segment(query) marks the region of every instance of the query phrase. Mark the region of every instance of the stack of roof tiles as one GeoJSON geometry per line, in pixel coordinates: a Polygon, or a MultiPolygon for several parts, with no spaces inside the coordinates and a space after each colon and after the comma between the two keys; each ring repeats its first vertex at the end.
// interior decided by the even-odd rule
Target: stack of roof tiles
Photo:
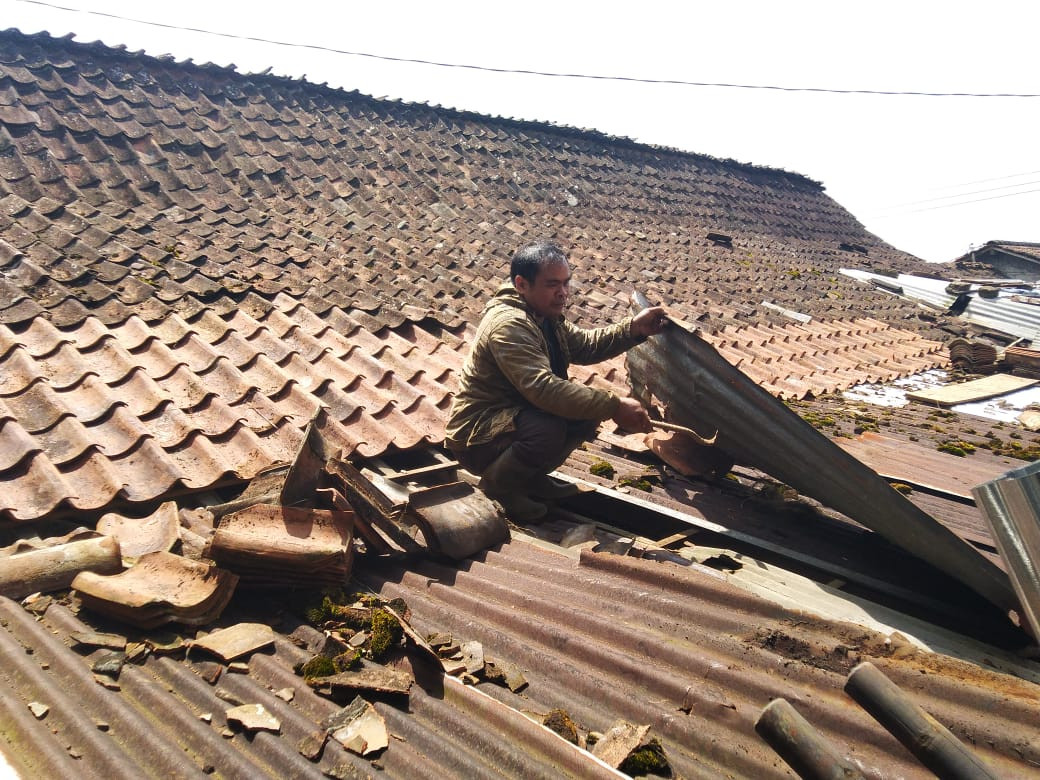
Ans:
{"type": "Polygon", "coordinates": [[[238,581],[237,575],[206,563],[163,551],[142,555],[135,564],[121,573],[108,575],[85,571],[77,575],[72,584],[83,606],[93,611],[139,628],[153,628],[173,622],[189,625],[208,625],[218,618],[230,600],[238,581]]]}
{"type": "MultiPolygon", "coordinates": [[[[330,410],[329,438],[345,452],[366,455],[438,442],[473,320],[502,277],[508,255],[523,240],[550,234],[571,248],[577,286],[573,315],[582,326],[602,325],[626,313],[633,288],[702,326],[773,392],[797,397],[944,363],[935,326],[912,303],[868,289],[836,272],[841,265],[921,271],[917,260],[879,241],[809,179],[795,174],[644,145],[595,133],[388,101],[271,76],[256,76],[10,30],[0,34],[0,476],[0,519],[28,520],[238,482],[292,456],[315,409],[330,410]],[[813,316],[811,323],[792,323],[764,303],[813,316]]],[[[577,373],[582,381],[625,388],[624,370],[619,363],[577,373]]]]}
{"type": "Polygon", "coordinates": [[[961,338],[955,338],[948,343],[947,347],[952,363],[958,367],[974,371],[993,366],[997,359],[998,355],[996,347],[991,344],[979,341],[971,341],[961,338]]]}
{"type": "Polygon", "coordinates": [[[338,586],[350,578],[353,555],[352,513],[346,512],[296,508],[259,504],[223,517],[213,536],[210,553],[218,564],[236,573],[244,583],[266,585],[307,587],[338,586]]]}

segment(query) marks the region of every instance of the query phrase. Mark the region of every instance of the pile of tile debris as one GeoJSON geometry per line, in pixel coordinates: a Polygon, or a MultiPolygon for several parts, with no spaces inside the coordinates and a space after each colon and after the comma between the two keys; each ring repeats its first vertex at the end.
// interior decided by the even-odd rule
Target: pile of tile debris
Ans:
{"type": "MultiPolygon", "coordinates": [[[[301,756],[318,762],[330,739],[357,755],[376,761],[390,741],[386,723],[369,699],[407,705],[416,654],[438,672],[468,685],[491,682],[518,694],[528,685],[521,669],[503,660],[486,657],[480,641],[462,641],[443,632],[423,638],[409,626],[407,605],[354,594],[353,601],[340,590],[350,579],[355,556],[406,555],[428,550],[420,525],[408,523],[396,502],[347,462],[324,457],[320,442],[310,437],[291,466],[260,475],[235,501],[207,507],[180,508],[170,500],[142,519],[106,513],[93,529],[80,528],[59,538],[21,541],[0,551],[0,594],[21,599],[25,609],[41,616],[54,601],[62,601],[88,620],[95,615],[101,626],[126,625],[127,633],[97,630],[74,632],[71,638],[90,665],[97,684],[117,691],[123,665],[142,662],[151,654],[183,657],[203,679],[215,686],[225,673],[248,673],[250,656],[269,648],[278,636],[268,624],[242,621],[214,629],[238,588],[327,594],[305,613],[309,623],[288,637],[311,657],[295,670],[312,690],[343,705],[297,746],[301,756]],[[326,502],[331,508],[298,505],[303,495],[326,502]],[[195,638],[184,638],[178,626],[197,627],[195,638]]],[[[527,714],[599,760],[624,771],[671,776],[667,759],[649,727],[620,721],[602,735],[576,726],[562,709],[545,715],[527,714]]],[[[259,702],[243,700],[221,687],[217,695],[228,703],[222,734],[281,732],[281,722],[259,702]]],[[[47,705],[32,701],[29,708],[38,719],[46,716],[47,705]]],[[[293,688],[274,692],[288,703],[295,695],[293,688]]],[[[212,723],[217,713],[202,713],[201,719],[212,723]]]]}

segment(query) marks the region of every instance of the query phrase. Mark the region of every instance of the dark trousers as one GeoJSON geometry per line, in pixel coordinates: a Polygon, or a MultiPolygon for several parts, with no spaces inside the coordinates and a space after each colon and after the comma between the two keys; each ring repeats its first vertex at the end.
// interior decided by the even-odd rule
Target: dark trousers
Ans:
{"type": "Polygon", "coordinates": [[[568,420],[533,408],[520,411],[514,420],[515,430],[507,432],[484,444],[453,451],[461,466],[472,473],[479,475],[507,449],[512,447],[515,455],[524,464],[548,474],[563,463],[573,450],[583,442],[594,437],[598,428],[598,422],[586,420],[568,420]]]}

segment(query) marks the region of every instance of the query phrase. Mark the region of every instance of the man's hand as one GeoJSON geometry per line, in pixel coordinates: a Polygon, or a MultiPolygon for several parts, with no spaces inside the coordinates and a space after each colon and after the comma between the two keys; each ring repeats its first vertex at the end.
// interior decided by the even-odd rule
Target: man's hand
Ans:
{"type": "Polygon", "coordinates": [[[648,413],[641,403],[632,398],[619,398],[619,407],[611,419],[622,429],[634,433],[647,433],[653,430],[648,413]]]}
{"type": "Polygon", "coordinates": [[[646,337],[660,334],[667,326],[670,320],[662,307],[656,306],[644,309],[633,318],[631,328],[632,335],[646,337]]]}

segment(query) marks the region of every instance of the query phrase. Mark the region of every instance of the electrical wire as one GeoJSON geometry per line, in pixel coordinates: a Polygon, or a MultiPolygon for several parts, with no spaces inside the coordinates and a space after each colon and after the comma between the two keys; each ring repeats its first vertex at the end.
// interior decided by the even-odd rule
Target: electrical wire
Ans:
{"type": "MultiPolygon", "coordinates": [[[[974,190],[970,191],[906,202],[897,205],[896,207],[909,206],[924,204],[938,201],[949,200],[1004,190],[1032,185],[1036,184],[1040,184],[1040,180],[1034,180],[978,190],[974,190]]],[[[1009,196],[1019,193],[1008,193],[1009,196]]]]}
{"type": "Polygon", "coordinates": [[[494,73],[660,85],[828,94],[891,96],[987,98],[1039,98],[1040,93],[998,93],[906,91],[783,86],[762,84],[745,84],[722,82],[700,82],[676,79],[656,79],[625,76],[558,72],[495,67],[400,57],[339,49],[311,44],[303,44],[250,36],[245,36],[140,19],[104,12],[68,7],[36,0],[15,0],[15,1],[57,10],[81,13],[160,28],[208,35],[237,40],[393,62],[494,73]]]}
{"type": "Polygon", "coordinates": [[[996,200],[1001,199],[1040,192],[1040,188],[992,196],[953,203],[900,211],[894,213],[878,215],[870,219],[887,219],[909,214],[949,208],[992,200],[996,200]]]}
{"type": "Polygon", "coordinates": [[[962,186],[967,186],[1005,180],[1015,178],[1040,174],[1040,170],[1030,171],[996,177],[992,177],[965,182],[948,185],[934,189],[951,189],[962,186]]]}

